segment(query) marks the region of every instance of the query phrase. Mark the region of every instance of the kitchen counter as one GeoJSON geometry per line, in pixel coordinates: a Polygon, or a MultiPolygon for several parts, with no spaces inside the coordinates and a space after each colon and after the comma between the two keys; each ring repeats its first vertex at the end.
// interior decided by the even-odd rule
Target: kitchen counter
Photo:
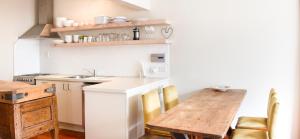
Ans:
{"type": "Polygon", "coordinates": [[[45,76],[40,76],[35,79],[40,80],[60,81],[79,82],[99,83],[99,84],[87,86],[82,89],[85,91],[100,92],[121,93],[128,93],[143,89],[144,88],[148,88],[152,86],[158,86],[161,84],[165,84],[169,82],[169,78],[148,78],[128,77],[116,77],[106,76],[92,77],[80,79],[70,78],[73,75],[47,75],[45,76]]]}
{"type": "Polygon", "coordinates": [[[87,86],[83,88],[84,92],[85,110],[85,132],[86,138],[91,139],[137,139],[144,135],[143,107],[142,104],[141,96],[146,93],[152,90],[159,90],[161,91],[163,87],[169,85],[169,79],[165,78],[145,78],[143,79],[131,77],[114,77],[109,81],[94,85],[87,86]]]}
{"type": "Polygon", "coordinates": [[[111,80],[116,77],[106,76],[101,76],[85,78],[78,79],[74,78],[70,78],[71,76],[75,76],[73,75],[67,75],[56,74],[52,75],[40,76],[36,77],[37,80],[43,80],[58,81],[62,81],[79,82],[85,82],[98,83],[107,82],[111,80]]]}
{"type": "MultiPolygon", "coordinates": [[[[169,78],[148,78],[126,77],[94,77],[79,79],[69,78],[73,75],[49,75],[47,76],[41,76],[36,78],[40,83],[50,81],[56,82],[57,86],[57,93],[60,104],[57,106],[61,106],[60,110],[64,112],[70,110],[81,113],[81,109],[84,109],[84,128],[86,138],[91,139],[137,139],[144,135],[143,109],[141,97],[144,94],[152,90],[163,90],[161,89],[169,84],[169,78]],[[80,106],[82,98],[84,99],[84,103],[83,108],[80,106]],[[66,106],[65,102],[75,102],[66,106]],[[87,83],[92,83],[91,85],[85,86],[87,83]],[[80,89],[83,89],[84,94],[80,89]],[[65,107],[71,107],[69,108],[63,108],[65,107]]],[[[77,120],[75,124],[81,123],[81,120],[77,120]]],[[[73,113],[73,117],[80,114],[73,113]]],[[[67,118],[66,121],[71,118],[67,118]]],[[[76,119],[81,119],[80,117],[76,119]]]]}

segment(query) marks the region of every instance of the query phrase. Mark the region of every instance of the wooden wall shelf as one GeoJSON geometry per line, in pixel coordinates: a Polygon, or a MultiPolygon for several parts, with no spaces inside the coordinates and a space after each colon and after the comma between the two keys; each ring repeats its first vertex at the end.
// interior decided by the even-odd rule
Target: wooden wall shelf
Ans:
{"type": "Polygon", "coordinates": [[[92,25],[76,27],[71,27],[57,28],[53,28],[52,27],[51,32],[69,32],[80,31],[97,30],[107,29],[122,28],[126,28],[138,26],[150,26],[167,25],[171,25],[165,20],[159,19],[157,20],[152,20],[138,21],[134,21],[123,23],[111,23],[103,25],[92,25]]]}
{"type": "Polygon", "coordinates": [[[167,44],[171,43],[167,40],[163,39],[158,39],[156,40],[136,40],[120,41],[103,42],[81,43],[71,43],[57,44],[53,46],[56,47],[89,47],[106,46],[113,46],[130,45],[148,45],[163,44],[167,44]]]}

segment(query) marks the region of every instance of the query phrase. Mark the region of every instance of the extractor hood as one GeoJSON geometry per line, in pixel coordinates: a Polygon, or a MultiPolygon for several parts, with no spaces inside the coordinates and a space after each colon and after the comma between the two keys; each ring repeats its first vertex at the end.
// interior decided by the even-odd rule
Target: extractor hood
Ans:
{"type": "Polygon", "coordinates": [[[52,27],[53,21],[54,0],[36,0],[36,23],[36,24],[19,38],[24,39],[33,39],[52,38],[59,38],[58,34],[57,33],[53,33],[50,31],[52,27]]]}

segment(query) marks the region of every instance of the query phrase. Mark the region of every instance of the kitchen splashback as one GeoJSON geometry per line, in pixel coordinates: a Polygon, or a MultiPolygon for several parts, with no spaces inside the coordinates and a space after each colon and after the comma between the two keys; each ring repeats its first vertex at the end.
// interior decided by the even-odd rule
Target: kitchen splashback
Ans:
{"type": "Polygon", "coordinates": [[[14,50],[14,75],[19,75],[35,73],[39,73],[40,71],[40,51],[39,42],[38,40],[20,39],[15,43],[14,50]]]}
{"type": "Polygon", "coordinates": [[[165,46],[159,46],[155,45],[151,46],[120,46],[98,47],[92,47],[70,48],[58,48],[52,47],[53,45],[52,41],[48,40],[41,40],[40,43],[40,62],[41,72],[50,73],[75,74],[88,74],[85,69],[96,69],[98,75],[121,76],[138,76],[141,69],[141,63],[145,63],[146,67],[145,74],[152,77],[164,77],[169,75],[169,45],[165,46]],[[151,55],[157,53],[166,53],[166,63],[161,64],[157,63],[151,63],[151,55]],[[152,68],[159,69],[157,74],[152,74],[152,68]]]}

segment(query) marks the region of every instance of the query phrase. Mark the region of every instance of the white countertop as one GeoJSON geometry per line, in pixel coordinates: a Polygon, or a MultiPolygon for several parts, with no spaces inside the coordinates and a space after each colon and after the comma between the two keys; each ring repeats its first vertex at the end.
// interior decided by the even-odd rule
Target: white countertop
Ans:
{"type": "Polygon", "coordinates": [[[169,79],[165,78],[142,78],[142,79],[134,77],[115,77],[110,81],[95,85],[88,86],[83,88],[85,90],[83,91],[102,92],[107,92],[124,93],[128,93],[134,91],[141,90],[141,89],[154,87],[160,86],[164,84],[168,84],[169,83],[169,79]]]}
{"type": "Polygon", "coordinates": [[[92,77],[80,79],[72,78],[68,78],[74,75],[66,75],[54,74],[56,75],[52,75],[40,76],[36,77],[37,80],[45,80],[58,81],[62,81],[79,82],[92,82],[96,83],[107,82],[111,80],[116,77],[105,76],[93,77],[92,77]]]}
{"type": "Polygon", "coordinates": [[[99,84],[87,86],[83,88],[84,91],[95,92],[100,92],[121,93],[128,93],[130,92],[142,90],[146,88],[158,88],[156,87],[161,86],[164,84],[168,84],[170,79],[166,78],[148,78],[128,77],[99,77],[93,77],[81,79],[77,79],[67,78],[73,75],[48,75],[46,76],[40,76],[35,79],[39,80],[43,80],[60,81],[82,82],[88,82],[99,83],[99,84]]]}

